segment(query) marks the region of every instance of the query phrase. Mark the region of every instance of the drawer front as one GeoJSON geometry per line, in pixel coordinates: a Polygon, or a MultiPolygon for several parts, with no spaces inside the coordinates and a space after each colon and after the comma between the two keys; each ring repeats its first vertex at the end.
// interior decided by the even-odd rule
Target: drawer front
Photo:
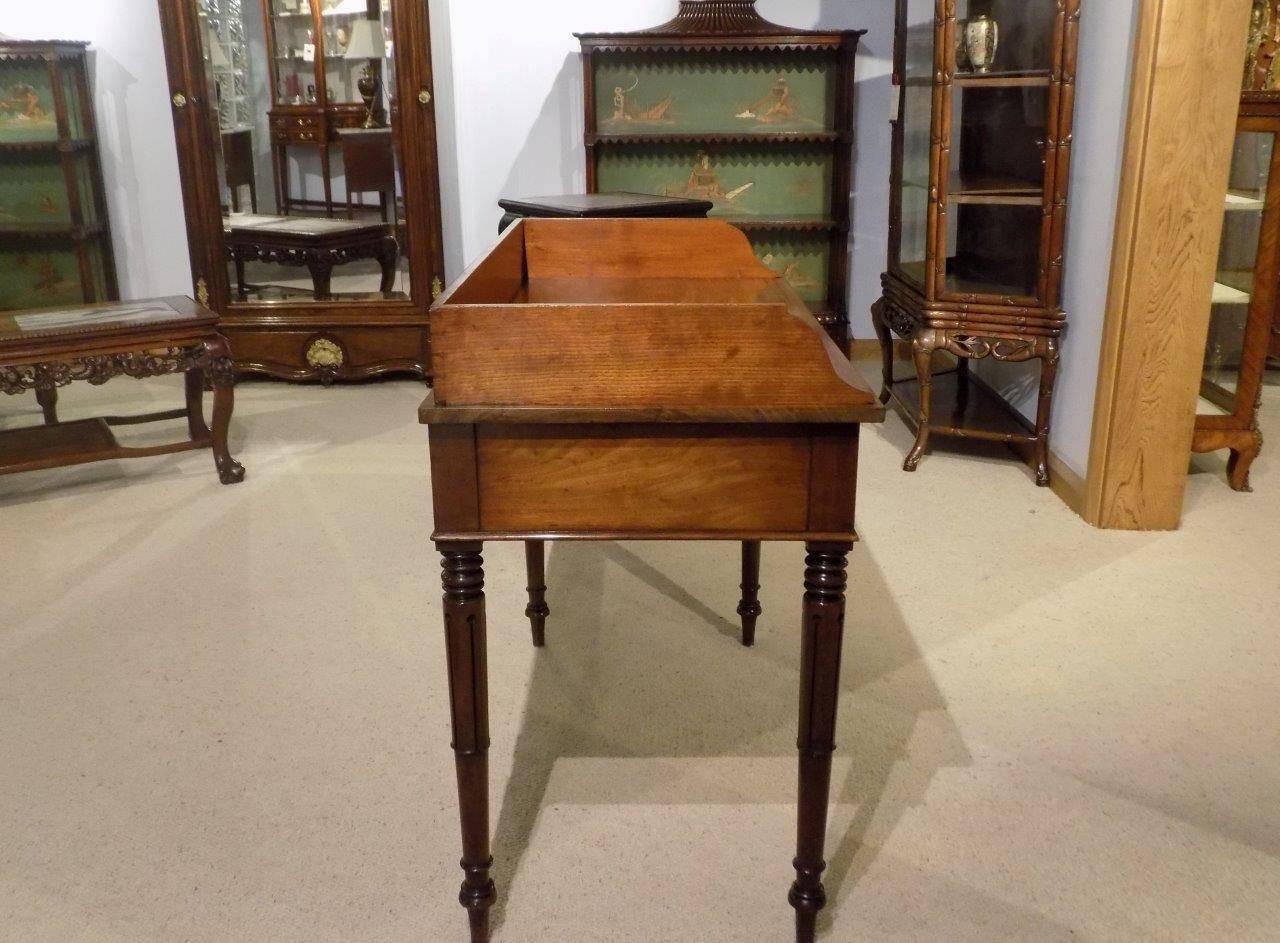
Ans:
{"type": "Polygon", "coordinates": [[[803,434],[769,434],[766,429],[724,434],[705,433],[686,426],[663,431],[644,427],[606,431],[584,427],[482,427],[477,428],[476,447],[480,526],[486,532],[552,531],[598,533],[726,533],[741,532],[798,533],[807,528],[811,443],[803,434]]]}

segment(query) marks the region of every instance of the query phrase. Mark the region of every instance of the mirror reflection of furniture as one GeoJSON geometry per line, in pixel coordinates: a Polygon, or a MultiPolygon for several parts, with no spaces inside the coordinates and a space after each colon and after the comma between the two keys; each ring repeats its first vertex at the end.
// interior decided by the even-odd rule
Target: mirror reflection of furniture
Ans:
{"type": "Polygon", "coordinates": [[[893,399],[917,435],[903,468],[914,472],[934,434],[1006,443],[1030,451],[1037,485],[1050,485],[1048,462],[1051,407],[1065,315],[1061,306],[1080,0],[957,0],[937,19],[935,0],[897,0],[894,81],[899,91],[892,138],[889,266],[873,316],[883,355],[883,402],[893,399]],[[1034,426],[969,371],[970,361],[988,358],[1002,362],[1042,361],[1034,426]],[[1001,39],[986,72],[957,59],[957,21],[984,16],[995,22],[1001,39]],[[916,376],[898,380],[894,375],[893,334],[911,342],[916,376]],[[957,359],[957,368],[934,376],[934,354],[945,350],[957,359]]]}
{"type": "Polygon", "coordinates": [[[347,218],[354,219],[355,205],[352,197],[358,194],[375,193],[379,194],[381,219],[394,225],[397,221],[397,183],[392,132],[390,128],[372,128],[368,129],[345,129],[340,132],[345,180],[347,218]]]}
{"type": "Polygon", "coordinates": [[[258,208],[252,132],[251,128],[246,127],[221,131],[221,138],[227,186],[229,190],[230,207],[233,212],[241,212],[240,195],[241,189],[247,187],[249,191],[249,202],[250,212],[257,213],[258,208]]]}
{"type": "Polygon", "coordinates": [[[287,298],[298,293],[296,284],[250,286],[245,279],[245,263],[258,260],[276,260],[286,265],[305,267],[310,274],[312,298],[319,301],[332,299],[331,278],[334,267],[366,259],[376,260],[381,272],[377,291],[385,295],[393,289],[398,253],[398,245],[390,228],[382,224],[314,218],[238,214],[225,217],[224,228],[227,251],[235,266],[238,300],[248,300],[250,288],[260,297],[287,298]]]}
{"type": "Polygon", "coordinates": [[[381,61],[385,55],[385,45],[381,25],[373,20],[362,19],[355,21],[344,57],[348,60],[367,60],[356,84],[365,106],[365,118],[363,126],[367,129],[380,127],[382,122],[379,117],[379,99],[380,87],[379,70],[381,61]]]}
{"type": "Polygon", "coordinates": [[[379,0],[261,0],[266,16],[265,52],[268,60],[272,102],[268,114],[273,149],[278,213],[321,212],[331,216],[335,211],[331,149],[339,129],[365,126],[368,112],[358,87],[368,59],[385,55],[385,44],[379,49],[374,36],[391,26],[390,3],[384,11],[379,0]],[[352,58],[345,56],[357,30],[366,32],[368,55],[352,58]],[[319,172],[321,194],[307,193],[306,182],[319,172]],[[295,192],[295,177],[302,188],[295,192]]]}
{"type": "MultiPolygon", "coordinates": [[[[196,296],[218,312],[239,372],[293,380],[356,381],[392,372],[427,378],[431,354],[426,315],[434,293],[443,291],[444,277],[427,5],[415,0],[159,0],[196,296]],[[344,219],[340,130],[362,131],[366,110],[358,94],[357,77],[368,60],[345,58],[358,22],[371,22],[385,37],[379,97],[390,127],[369,130],[370,141],[380,141],[376,173],[369,174],[389,205],[385,222],[369,207],[344,219]],[[213,107],[214,34],[235,69],[231,82],[242,94],[224,98],[221,117],[213,107]],[[228,105],[242,98],[250,117],[228,124],[228,105]],[[282,195],[278,179],[281,149],[287,149],[289,182],[282,195]],[[331,184],[326,176],[321,144],[335,157],[331,184]],[[249,136],[233,137],[242,127],[255,129],[249,136]],[[250,172],[254,188],[245,195],[250,172]]],[[[364,186],[358,157],[353,157],[355,186],[364,186]]],[[[357,188],[351,202],[363,201],[357,188]]]]}

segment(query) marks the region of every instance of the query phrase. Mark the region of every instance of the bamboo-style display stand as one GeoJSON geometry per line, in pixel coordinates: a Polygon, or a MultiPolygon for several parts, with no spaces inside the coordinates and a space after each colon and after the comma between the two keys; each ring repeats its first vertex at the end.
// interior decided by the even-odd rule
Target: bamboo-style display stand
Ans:
{"type": "Polygon", "coordinates": [[[1065,316],[1061,306],[1080,0],[936,0],[935,17],[908,22],[908,0],[898,0],[894,80],[899,94],[893,134],[889,271],[883,276],[883,296],[871,311],[883,352],[883,402],[894,399],[918,435],[903,468],[915,472],[933,434],[995,441],[1031,447],[1037,485],[1047,486],[1051,410],[1065,316]],[[1037,413],[1034,427],[983,385],[970,380],[969,362],[987,358],[1005,362],[1042,361],[1037,413]],[[992,63],[965,62],[962,12],[970,19],[988,15],[998,26],[1000,39],[992,63]],[[896,380],[893,370],[893,334],[911,342],[915,379],[896,380]],[[945,382],[934,380],[934,354],[944,350],[958,358],[958,367],[945,382]],[[949,408],[941,402],[943,388],[952,398],[949,408]]]}

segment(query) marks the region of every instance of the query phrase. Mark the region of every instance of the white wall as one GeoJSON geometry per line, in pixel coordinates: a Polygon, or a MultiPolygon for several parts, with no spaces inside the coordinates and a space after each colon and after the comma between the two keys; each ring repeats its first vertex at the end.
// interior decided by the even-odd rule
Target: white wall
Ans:
{"type": "Polygon", "coordinates": [[[22,39],[90,40],[92,77],[114,247],[123,298],[191,293],[191,280],[168,88],[156,2],[144,0],[48,0],[27,4],[6,0],[0,13],[0,32],[22,39]]]}
{"type": "MultiPolygon", "coordinates": [[[[634,0],[607,4],[596,0],[430,0],[447,265],[454,278],[496,238],[499,197],[581,191],[584,187],[581,71],[573,32],[646,28],[671,17],[676,0],[634,0]]],[[[41,4],[6,4],[0,31],[24,38],[88,39],[94,44],[95,84],[112,223],[123,292],[128,297],[189,291],[190,276],[157,8],[151,0],[63,0],[41,4]]],[[[1065,304],[1070,318],[1054,413],[1054,450],[1079,474],[1086,470],[1122,145],[1135,10],[1140,0],[1086,0],[1082,26],[1065,304]]],[[[893,3],[888,0],[758,0],[762,14],[786,25],[868,29],[858,67],[858,144],[853,201],[854,239],[850,309],[856,337],[872,337],[867,310],[876,297],[885,260],[893,3]]],[[[1027,411],[1034,410],[1034,371],[1001,369],[992,378],[1027,411]]]]}

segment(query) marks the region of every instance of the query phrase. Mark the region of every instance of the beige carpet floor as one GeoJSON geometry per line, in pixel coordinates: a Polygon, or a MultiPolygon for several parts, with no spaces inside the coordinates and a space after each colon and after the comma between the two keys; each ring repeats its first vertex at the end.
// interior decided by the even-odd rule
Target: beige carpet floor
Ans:
{"type": "MultiPolygon", "coordinates": [[[[244,485],[220,487],[207,453],[0,477],[0,942],[13,943],[224,941],[463,941],[454,792],[425,433],[414,421],[421,385],[392,382],[334,390],[254,382],[240,387],[233,447],[249,471],[244,485]]],[[[934,452],[913,476],[898,470],[909,437],[894,417],[864,437],[860,531],[853,564],[823,939],[833,941],[1265,941],[1280,934],[1280,445],[1257,462],[1251,496],[1227,490],[1221,455],[1195,459],[1183,530],[1159,535],[1096,532],[998,453],[934,452]]],[[[487,552],[497,941],[784,941],[789,937],[801,548],[766,545],[759,647],[748,652],[736,643],[737,553],[731,544],[554,545],[549,554],[549,648],[537,654],[528,642],[520,546],[493,544],[487,552]]],[[[121,380],[64,394],[65,418],[177,402],[180,384],[121,380]]],[[[0,426],[36,420],[31,397],[0,402],[0,426]]],[[[1270,389],[1263,423],[1280,428],[1280,389],[1270,389]]]]}

